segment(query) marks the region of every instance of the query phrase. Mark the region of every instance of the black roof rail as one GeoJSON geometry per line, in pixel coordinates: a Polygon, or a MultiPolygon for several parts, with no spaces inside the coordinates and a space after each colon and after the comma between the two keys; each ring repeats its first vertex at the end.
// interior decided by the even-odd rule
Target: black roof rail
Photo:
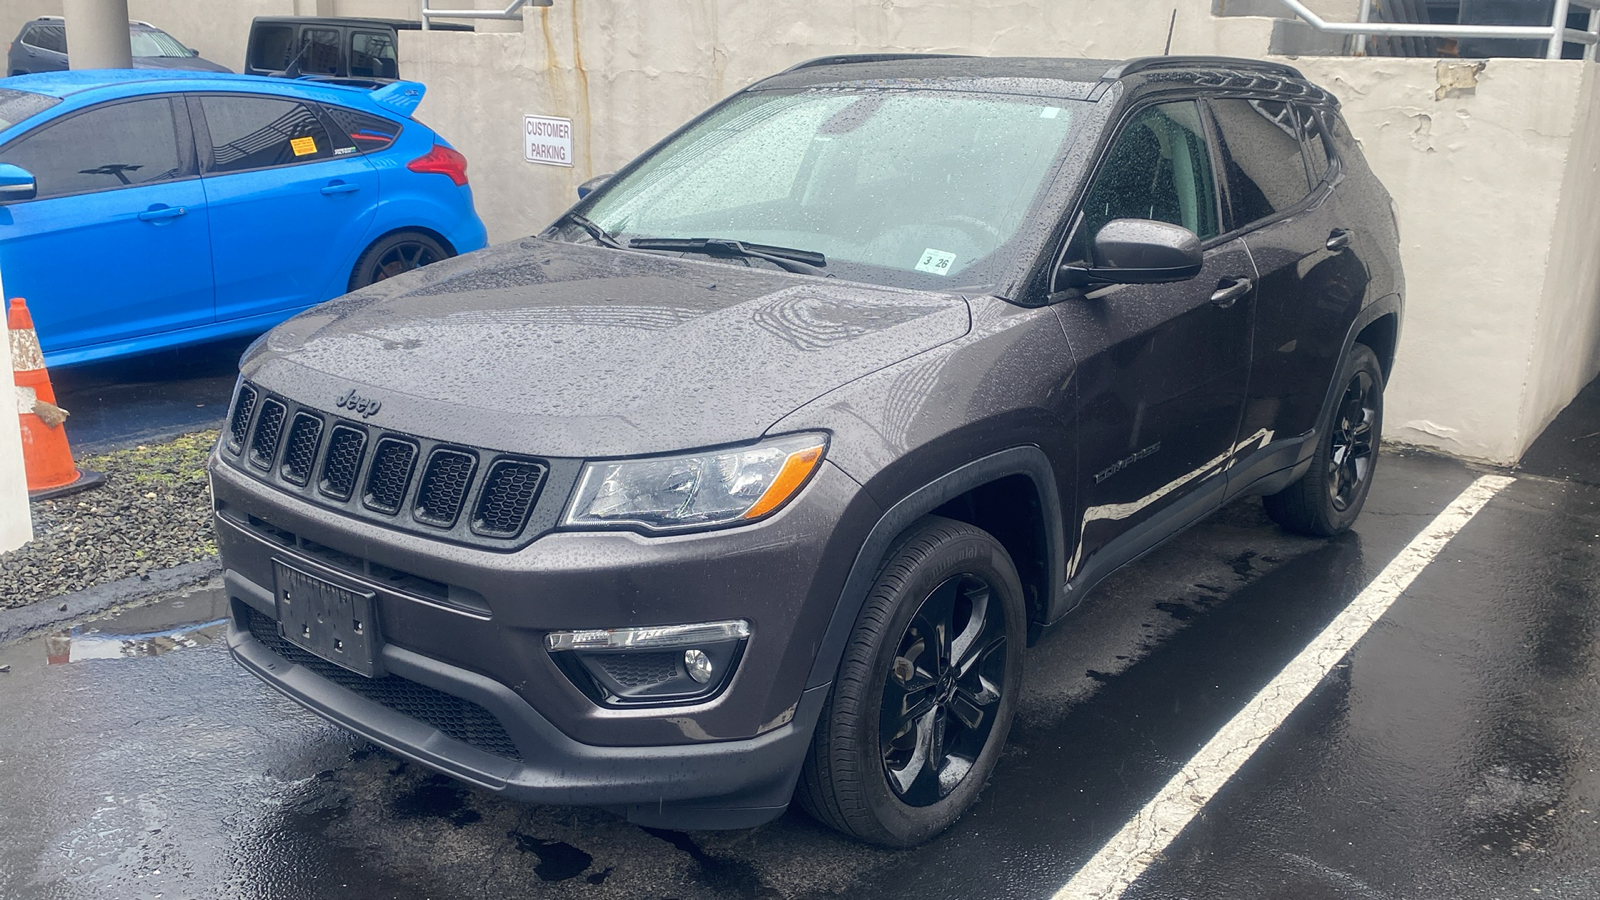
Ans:
{"type": "Polygon", "coordinates": [[[1240,71],[1250,71],[1300,79],[1304,79],[1303,74],[1294,67],[1280,63],[1252,59],[1211,56],[1149,56],[1130,59],[1111,68],[1102,76],[1103,80],[1114,80],[1143,71],[1168,68],[1192,68],[1225,69],[1240,71]]]}
{"type": "Polygon", "coordinates": [[[863,54],[844,54],[814,58],[794,65],[778,74],[786,74],[805,69],[820,66],[920,59],[965,58],[971,56],[966,54],[914,53],[865,53],[863,54]]]}

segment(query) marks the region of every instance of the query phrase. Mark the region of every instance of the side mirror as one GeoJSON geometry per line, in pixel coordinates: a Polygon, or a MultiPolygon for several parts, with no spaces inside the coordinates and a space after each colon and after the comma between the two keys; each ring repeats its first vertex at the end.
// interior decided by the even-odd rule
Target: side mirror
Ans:
{"type": "Polygon", "coordinates": [[[596,176],[584,182],[577,187],[577,193],[580,200],[585,198],[591,193],[605,183],[612,177],[614,173],[608,173],[596,176]]]}
{"type": "Polygon", "coordinates": [[[37,191],[35,177],[29,172],[13,164],[0,163],[0,203],[30,200],[35,198],[37,191]]]}
{"type": "Polygon", "coordinates": [[[1058,272],[1058,285],[1066,287],[1082,287],[1094,284],[1158,284],[1185,281],[1198,275],[1203,265],[1201,241],[1195,233],[1180,226],[1144,219],[1116,219],[1106,224],[1094,238],[1093,255],[1097,265],[1090,267],[1066,265],[1058,272]]]}
{"type": "Polygon", "coordinates": [[[192,58],[196,58],[200,56],[199,50],[193,48],[189,48],[188,55],[192,58]]]}

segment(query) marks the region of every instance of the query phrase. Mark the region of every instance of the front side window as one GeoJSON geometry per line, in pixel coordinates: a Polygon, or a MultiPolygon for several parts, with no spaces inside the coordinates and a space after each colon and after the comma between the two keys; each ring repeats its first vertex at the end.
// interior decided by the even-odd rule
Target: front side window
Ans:
{"type": "Polygon", "coordinates": [[[1221,134],[1224,168],[1227,180],[1234,227],[1241,228],[1294,207],[1308,196],[1310,188],[1301,140],[1292,110],[1287,103],[1273,100],[1227,99],[1212,101],[1211,105],[1221,134]]]}
{"type": "Polygon", "coordinates": [[[1086,196],[1073,255],[1087,261],[1088,244],[1105,224],[1119,218],[1149,219],[1185,227],[1204,240],[1219,234],[1216,182],[1197,103],[1191,100],[1150,106],[1134,114],[1110,148],[1086,196]]]}
{"type": "Polygon", "coordinates": [[[354,32],[351,37],[350,75],[386,78],[397,78],[397,57],[393,38],[390,34],[371,32],[354,32]]]}
{"type": "Polygon", "coordinates": [[[297,102],[267,97],[205,96],[200,99],[210,137],[211,155],[210,174],[222,174],[326,159],[333,155],[333,147],[320,120],[310,108],[297,102]]]}
{"type": "Polygon", "coordinates": [[[1002,268],[1000,249],[1019,235],[1074,132],[1072,102],[956,92],[846,91],[831,89],[793,93],[754,93],[739,97],[709,115],[632,171],[597,190],[584,214],[607,230],[624,237],[717,238],[823,253],[830,273],[879,283],[930,286],[979,284],[1002,268]]]}
{"type": "Polygon", "coordinates": [[[0,151],[0,162],[17,165],[35,175],[38,199],[73,194],[144,185],[180,178],[187,174],[172,101],[162,98],[120,103],[93,109],[38,128],[0,151]]]}

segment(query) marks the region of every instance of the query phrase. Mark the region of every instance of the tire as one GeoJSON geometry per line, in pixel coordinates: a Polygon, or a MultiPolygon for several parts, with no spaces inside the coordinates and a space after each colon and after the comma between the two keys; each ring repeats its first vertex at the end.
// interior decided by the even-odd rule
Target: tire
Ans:
{"type": "Polygon", "coordinates": [[[1375,353],[1365,345],[1356,342],[1342,365],[1339,377],[1341,393],[1319,435],[1320,444],[1305,475],[1281,491],[1263,498],[1266,513],[1287,531],[1326,538],[1347,531],[1358,517],[1371,485],[1378,458],[1383,412],[1383,373],[1375,353]]]}
{"type": "Polygon", "coordinates": [[[456,255],[436,239],[427,234],[416,231],[400,231],[382,237],[363,252],[352,271],[347,289],[351,291],[456,255]]]}
{"type": "Polygon", "coordinates": [[[891,548],[861,612],[812,741],[796,794],[802,806],[820,822],[867,842],[897,848],[915,846],[945,830],[973,804],[988,779],[1004,745],[1020,691],[1026,624],[1022,590],[1015,566],[1002,545],[984,530],[948,519],[925,516],[891,548]],[[940,749],[937,765],[925,764],[936,741],[940,749]],[[935,621],[947,623],[943,633],[956,635],[941,641],[935,621]]]}

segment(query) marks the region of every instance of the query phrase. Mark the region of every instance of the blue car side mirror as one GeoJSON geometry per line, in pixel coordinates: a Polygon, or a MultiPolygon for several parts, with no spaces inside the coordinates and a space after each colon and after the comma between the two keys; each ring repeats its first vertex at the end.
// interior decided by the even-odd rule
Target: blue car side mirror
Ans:
{"type": "Polygon", "coordinates": [[[35,178],[31,173],[15,165],[0,162],[0,203],[34,199],[37,192],[35,178]]]}

